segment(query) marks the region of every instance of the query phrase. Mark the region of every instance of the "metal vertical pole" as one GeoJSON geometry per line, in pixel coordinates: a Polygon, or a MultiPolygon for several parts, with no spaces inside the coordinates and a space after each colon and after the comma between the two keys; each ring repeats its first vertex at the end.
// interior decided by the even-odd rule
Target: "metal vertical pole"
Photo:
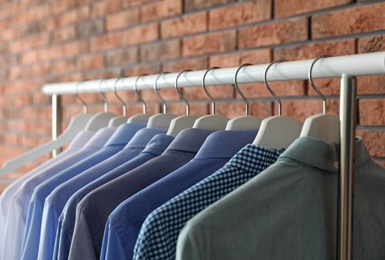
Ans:
{"type": "MultiPolygon", "coordinates": [[[[56,138],[60,135],[61,123],[61,96],[59,95],[54,94],[53,96],[52,94],[52,140],[56,140],[56,138]]],[[[52,157],[56,157],[60,151],[60,149],[56,149],[52,151],[52,157]]]]}
{"type": "Polygon", "coordinates": [[[356,78],[345,74],[343,74],[341,80],[340,107],[340,118],[341,122],[340,135],[341,139],[340,144],[340,162],[339,185],[339,211],[338,222],[338,260],[351,260],[353,253],[353,210],[354,188],[354,166],[355,144],[355,133],[357,109],[356,92],[356,78]]]}

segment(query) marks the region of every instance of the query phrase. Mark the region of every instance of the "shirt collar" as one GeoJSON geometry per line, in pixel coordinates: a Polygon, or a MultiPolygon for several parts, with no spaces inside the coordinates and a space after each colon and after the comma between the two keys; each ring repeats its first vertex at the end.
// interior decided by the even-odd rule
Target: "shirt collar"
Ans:
{"type": "Polygon", "coordinates": [[[144,128],[137,131],[133,138],[129,141],[124,149],[128,148],[131,149],[135,148],[144,149],[150,140],[157,134],[165,134],[167,130],[168,129],[160,128],[144,128]]]}
{"type": "Polygon", "coordinates": [[[137,131],[145,127],[147,125],[144,123],[128,123],[126,124],[120,125],[113,134],[105,145],[106,146],[120,145],[124,145],[128,143],[130,141],[137,131]]]}
{"type": "Polygon", "coordinates": [[[169,145],[174,139],[174,137],[169,135],[163,134],[158,134],[154,136],[146,146],[142,153],[150,153],[159,155],[164,152],[169,145]]]}
{"type": "Polygon", "coordinates": [[[197,153],[200,148],[206,139],[213,131],[211,130],[193,128],[189,128],[183,130],[178,134],[170,145],[165,152],[169,151],[174,150],[185,152],[192,152],[197,153]]]}
{"type": "Polygon", "coordinates": [[[104,146],[116,129],[116,127],[105,127],[100,129],[99,129],[87,143],[85,146],[86,147],[100,148],[104,146]]]}
{"type": "Polygon", "coordinates": [[[71,143],[70,146],[71,147],[81,148],[85,146],[86,144],[92,137],[95,133],[96,132],[85,130],[83,130],[78,133],[71,143]]]}
{"type": "MultiPolygon", "coordinates": [[[[317,138],[311,137],[301,137],[296,139],[280,157],[278,160],[282,158],[290,158],[297,161],[307,164],[313,167],[333,172],[338,172],[339,166],[339,147],[337,144],[325,141],[317,138]]],[[[355,168],[365,163],[371,159],[371,157],[368,151],[363,142],[361,137],[356,137],[355,150],[355,168]]]]}
{"type": "Polygon", "coordinates": [[[247,144],[252,142],[258,132],[256,130],[250,131],[240,131],[224,130],[215,132],[209,135],[195,157],[196,158],[230,158],[234,155],[247,144]]]}

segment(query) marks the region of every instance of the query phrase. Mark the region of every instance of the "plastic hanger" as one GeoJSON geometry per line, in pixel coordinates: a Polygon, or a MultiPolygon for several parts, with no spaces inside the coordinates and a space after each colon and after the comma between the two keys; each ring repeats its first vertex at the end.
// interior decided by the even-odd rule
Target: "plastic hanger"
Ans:
{"type": "Polygon", "coordinates": [[[211,102],[211,115],[208,115],[200,117],[196,120],[192,128],[196,128],[212,130],[216,131],[219,130],[224,130],[226,127],[227,123],[229,119],[221,115],[216,115],[215,112],[215,101],[211,95],[208,91],[206,87],[205,80],[207,75],[211,70],[219,68],[220,67],[211,67],[204,73],[202,81],[202,86],[206,94],[209,98],[211,102]]]}
{"type": "Polygon", "coordinates": [[[131,123],[136,122],[140,123],[141,122],[146,124],[151,116],[150,114],[147,114],[147,108],[146,103],[141,96],[137,88],[137,84],[138,80],[148,74],[143,74],[139,76],[138,76],[135,82],[134,89],[137,96],[139,100],[143,105],[143,114],[134,115],[129,117],[127,121],[127,123],[131,123]]]}
{"type": "Polygon", "coordinates": [[[325,97],[321,91],[316,87],[313,81],[312,74],[312,70],[315,63],[320,59],[327,57],[326,54],[315,59],[311,65],[308,74],[308,78],[310,83],[313,88],[318,94],[323,101],[323,113],[310,116],[305,121],[300,135],[301,137],[306,136],[310,136],[319,138],[324,140],[328,142],[333,142],[339,144],[340,142],[340,120],[338,116],[331,114],[327,114],[327,102],[325,97]]]}
{"type": "Polygon", "coordinates": [[[182,94],[178,86],[178,80],[181,75],[186,72],[190,71],[192,70],[185,70],[180,73],[176,77],[174,85],[177,92],[186,105],[186,115],[179,116],[171,120],[171,122],[167,132],[167,135],[175,136],[182,130],[187,128],[191,128],[194,124],[196,120],[198,117],[190,115],[190,110],[189,103],[185,97],[182,94]]]}
{"type": "Polygon", "coordinates": [[[108,112],[108,104],[104,95],[101,90],[101,84],[106,80],[104,79],[100,81],[99,86],[99,95],[101,96],[103,103],[104,108],[104,112],[99,112],[92,116],[92,117],[86,126],[86,130],[94,131],[95,132],[100,129],[107,126],[111,126],[110,123],[111,119],[112,119],[117,116],[116,115],[108,112]]]}
{"type": "Polygon", "coordinates": [[[163,72],[159,74],[155,80],[154,85],[154,89],[157,95],[161,101],[163,105],[163,113],[161,114],[157,114],[150,117],[147,124],[147,128],[169,128],[172,119],[176,118],[176,115],[170,114],[167,113],[167,104],[160,94],[158,90],[157,83],[160,77],[170,72],[163,72]]]}
{"type": "Polygon", "coordinates": [[[301,130],[301,124],[295,119],[290,117],[282,116],[282,111],[281,100],[271,88],[268,84],[267,79],[267,73],[270,67],[274,64],[283,61],[277,60],[268,65],[265,71],[264,76],[264,82],[266,86],[270,93],[271,93],[278,103],[278,116],[274,116],[267,118],[262,121],[261,125],[256,137],[253,142],[254,145],[262,146],[264,147],[276,149],[288,148],[293,141],[299,137],[301,130]]]}
{"type": "Polygon", "coordinates": [[[121,104],[123,108],[122,112],[122,116],[117,116],[113,118],[109,121],[109,126],[118,126],[127,123],[129,117],[127,117],[127,105],[117,93],[117,85],[118,81],[122,79],[121,77],[117,79],[114,84],[114,94],[121,104]]]}
{"type": "Polygon", "coordinates": [[[56,149],[58,149],[71,142],[73,139],[80,131],[85,129],[87,124],[91,119],[92,115],[87,113],[88,111],[87,104],[82,100],[78,94],[78,85],[83,82],[78,82],[76,86],[75,97],[79,99],[83,105],[83,113],[76,115],[72,117],[66,129],[56,139],[34,148],[10,160],[5,162],[0,170],[0,176],[4,174],[8,173],[24,165],[49,153],[56,149]]]}
{"type": "Polygon", "coordinates": [[[234,83],[233,85],[238,93],[242,98],[244,100],[246,107],[246,111],[245,109],[246,115],[244,116],[236,117],[236,118],[229,120],[226,126],[226,130],[254,130],[258,129],[262,121],[262,119],[258,117],[249,115],[249,102],[240,89],[238,84],[237,79],[238,74],[241,69],[252,64],[247,63],[242,65],[237,69],[237,70],[234,77],[234,83]]]}

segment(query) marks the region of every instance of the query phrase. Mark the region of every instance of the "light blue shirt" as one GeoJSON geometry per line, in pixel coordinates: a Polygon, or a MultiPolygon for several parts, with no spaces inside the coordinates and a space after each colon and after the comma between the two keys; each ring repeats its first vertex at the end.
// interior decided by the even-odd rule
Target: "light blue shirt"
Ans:
{"type": "Polygon", "coordinates": [[[40,233],[42,217],[44,202],[47,197],[57,186],[93,166],[108,158],[119,151],[125,146],[124,142],[129,140],[123,140],[124,133],[120,132],[116,133],[122,136],[122,141],[116,140],[114,136],[116,129],[112,129],[110,137],[105,146],[91,156],[80,161],[63,171],[56,173],[56,175],[47,180],[34,189],[35,190],[31,199],[28,211],[26,226],[24,236],[23,244],[22,259],[37,259],[38,255],[38,250],[40,238],[40,233]],[[117,142],[110,142],[110,139],[117,142]]]}
{"type": "Polygon", "coordinates": [[[134,248],[134,255],[133,259],[175,259],[176,244],[179,232],[187,221],[206,207],[215,202],[221,198],[246,182],[275,162],[281,152],[279,151],[249,144],[240,151],[223,167],[213,174],[199,182],[164,204],[149,214],[143,224],[134,248]]]}
{"type": "Polygon", "coordinates": [[[196,154],[206,138],[213,131],[198,129],[185,129],[178,134],[170,145],[163,154],[108,183],[90,193],[78,204],[76,217],[75,228],[70,250],[69,259],[95,259],[99,258],[101,248],[104,229],[109,214],[123,201],[134,194],[139,191],[182,166],[193,158],[196,154]]]}
{"type": "Polygon", "coordinates": [[[93,190],[114,179],[126,172],[137,167],[151,159],[159,155],[166,149],[173,139],[173,137],[162,134],[155,134],[158,133],[165,133],[167,129],[147,128],[138,131],[123,150],[127,152],[127,162],[90,183],[79,190],[69,198],[59,218],[58,229],[57,227],[55,242],[53,259],[68,259],[68,256],[75,223],[76,211],[76,207],[83,197],[93,190]],[[139,156],[135,156],[140,152],[139,156]]]}
{"type": "Polygon", "coordinates": [[[93,135],[92,137],[82,149],[63,160],[33,176],[23,183],[22,183],[13,196],[7,216],[6,229],[7,241],[11,246],[5,248],[7,253],[11,249],[11,252],[4,259],[20,259],[24,234],[29,203],[35,188],[40,184],[54,175],[78,162],[83,159],[88,157],[99,150],[109,139],[116,128],[102,128],[93,135]]]}
{"type": "MultiPolygon", "coordinates": [[[[244,185],[197,215],[186,224],[179,236],[177,248],[177,259],[189,260],[196,259],[255,259],[255,255],[262,259],[336,259],[337,243],[338,175],[339,148],[335,144],[311,137],[300,137],[280,157],[277,162],[244,185]]],[[[385,189],[385,168],[372,160],[361,138],[356,143],[354,183],[353,250],[353,259],[385,259],[385,202],[383,198],[385,189]]]]}
{"type": "MultiPolygon", "coordinates": [[[[68,148],[57,156],[45,162],[38,166],[9,185],[0,196],[0,230],[4,231],[0,233],[0,259],[11,259],[17,256],[13,255],[2,255],[6,251],[11,252],[16,250],[15,245],[8,244],[8,239],[11,235],[6,234],[6,227],[7,213],[9,210],[12,198],[15,193],[20,186],[34,176],[39,174],[43,171],[66,159],[83,148],[88,141],[93,136],[94,132],[90,131],[80,131],[75,137],[68,148]]],[[[8,225],[12,227],[12,222],[8,225]]],[[[11,231],[14,233],[14,230],[11,231]]]]}
{"type": "MultiPolygon", "coordinates": [[[[72,194],[85,185],[118,166],[127,160],[127,149],[123,149],[123,150],[101,162],[84,171],[80,174],[61,184],[52,191],[50,195],[46,198],[43,211],[42,221],[40,235],[40,239],[38,255],[38,259],[41,260],[45,259],[52,260],[56,230],[59,216],[66,202],[72,194]]],[[[145,123],[130,123],[119,126],[106,144],[106,147],[111,146],[116,147],[125,145],[137,132],[139,130],[147,126],[145,123]]]]}
{"type": "Polygon", "coordinates": [[[134,246],[141,227],[148,214],[181,192],[213,173],[225,164],[243,147],[247,144],[253,141],[256,135],[257,131],[219,131],[211,134],[207,138],[195,157],[190,162],[129,198],[119,205],[111,214],[108,219],[105,229],[102,248],[101,259],[132,259],[134,246]]]}

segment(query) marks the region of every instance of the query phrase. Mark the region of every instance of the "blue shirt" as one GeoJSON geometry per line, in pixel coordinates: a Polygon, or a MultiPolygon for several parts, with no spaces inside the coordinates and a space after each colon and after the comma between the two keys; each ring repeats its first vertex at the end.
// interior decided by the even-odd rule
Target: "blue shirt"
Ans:
{"type": "Polygon", "coordinates": [[[20,255],[22,250],[23,237],[25,232],[25,228],[29,202],[36,187],[43,182],[61,171],[69,167],[83,159],[88,157],[100,150],[108,140],[116,129],[117,128],[102,128],[96,132],[82,149],[63,160],[33,176],[23,183],[20,186],[12,197],[11,206],[7,214],[6,234],[13,234],[7,237],[7,241],[9,241],[12,246],[6,248],[6,250],[11,249],[13,255],[8,255],[3,259],[20,259],[20,255]]]}
{"type": "Polygon", "coordinates": [[[74,233],[70,250],[69,259],[94,259],[99,258],[102,242],[104,228],[109,214],[123,201],[137,192],[182,166],[193,158],[196,154],[206,138],[213,131],[198,129],[185,129],[177,135],[174,140],[163,154],[156,158],[120,177],[106,184],[87,195],[78,205],[74,233]]]}
{"type": "MultiPolygon", "coordinates": [[[[211,259],[254,259],[256,255],[261,259],[336,259],[337,243],[338,173],[339,149],[336,144],[310,137],[300,137],[278,158],[276,163],[230,194],[197,215],[188,222],[179,235],[177,247],[177,259],[195,260],[198,254],[200,260],[211,259]]],[[[357,138],[355,151],[353,237],[353,259],[385,259],[384,239],[385,235],[385,203],[383,198],[385,187],[385,168],[372,160],[361,138],[357,138]]]]}
{"type": "Polygon", "coordinates": [[[280,153],[279,151],[249,144],[240,151],[222,168],[213,174],[199,182],[161,206],[149,214],[142,226],[134,249],[134,255],[133,259],[175,259],[176,244],[179,232],[187,221],[206,207],[218,200],[249,180],[263,170],[275,162],[280,153]]]}
{"type": "MultiPolygon", "coordinates": [[[[56,187],[46,199],[44,206],[42,219],[38,257],[39,260],[48,259],[52,259],[55,237],[58,220],[60,214],[65,204],[71,195],[77,190],[88,183],[104,174],[118,166],[127,160],[127,155],[131,153],[125,152],[129,149],[125,149],[84,171],[80,174],[56,187]]],[[[143,128],[147,125],[143,123],[130,123],[119,126],[106,144],[106,147],[111,146],[116,147],[124,145],[136,134],[138,130],[143,128]]],[[[135,154],[131,156],[139,155],[139,151],[135,154]]]]}
{"type": "Polygon", "coordinates": [[[138,151],[142,151],[139,155],[101,177],[90,183],[75,193],[67,202],[60,216],[56,234],[53,259],[68,259],[68,256],[75,223],[76,211],[76,207],[83,197],[93,190],[114,179],[127,172],[160,155],[168,146],[174,138],[164,134],[157,134],[148,142],[149,139],[157,132],[166,132],[166,129],[146,128],[141,130],[140,130],[128,144],[125,150],[131,150],[135,155],[138,151]]]}
{"type": "Polygon", "coordinates": [[[5,251],[12,252],[17,250],[20,251],[21,243],[19,247],[16,249],[15,244],[8,244],[8,239],[16,232],[13,229],[11,234],[6,234],[6,227],[8,226],[12,227],[14,225],[12,223],[6,224],[7,216],[7,212],[9,212],[12,198],[15,193],[20,186],[34,176],[39,174],[43,171],[53,166],[61,161],[66,159],[83,148],[90,139],[95,133],[91,131],[80,131],[75,137],[68,148],[57,156],[43,163],[32,170],[15,181],[6,188],[0,197],[0,230],[4,230],[0,234],[0,259],[11,259],[18,258],[18,256],[4,255],[5,251]]]}
{"type": "Polygon", "coordinates": [[[132,259],[134,246],[140,229],[145,219],[152,211],[183,191],[214,172],[220,168],[225,164],[243,147],[247,144],[253,141],[256,135],[256,131],[219,131],[211,134],[204,143],[193,160],[177,170],[156,182],[131,197],[118,206],[111,214],[106,225],[104,234],[101,259],[132,259]]]}
{"type": "Polygon", "coordinates": [[[58,173],[38,186],[35,190],[31,199],[28,211],[26,226],[24,235],[24,239],[22,255],[22,259],[37,259],[38,255],[38,251],[41,225],[44,202],[47,197],[57,186],[93,166],[108,158],[122,149],[126,145],[128,141],[127,139],[132,137],[131,133],[124,141],[125,133],[120,131],[116,133],[121,136],[121,140],[117,140],[114,136],[114,132],[103,148],[89,157],[58,173]],[[111,138],[114,142],[110,142],[111,138]]]}

